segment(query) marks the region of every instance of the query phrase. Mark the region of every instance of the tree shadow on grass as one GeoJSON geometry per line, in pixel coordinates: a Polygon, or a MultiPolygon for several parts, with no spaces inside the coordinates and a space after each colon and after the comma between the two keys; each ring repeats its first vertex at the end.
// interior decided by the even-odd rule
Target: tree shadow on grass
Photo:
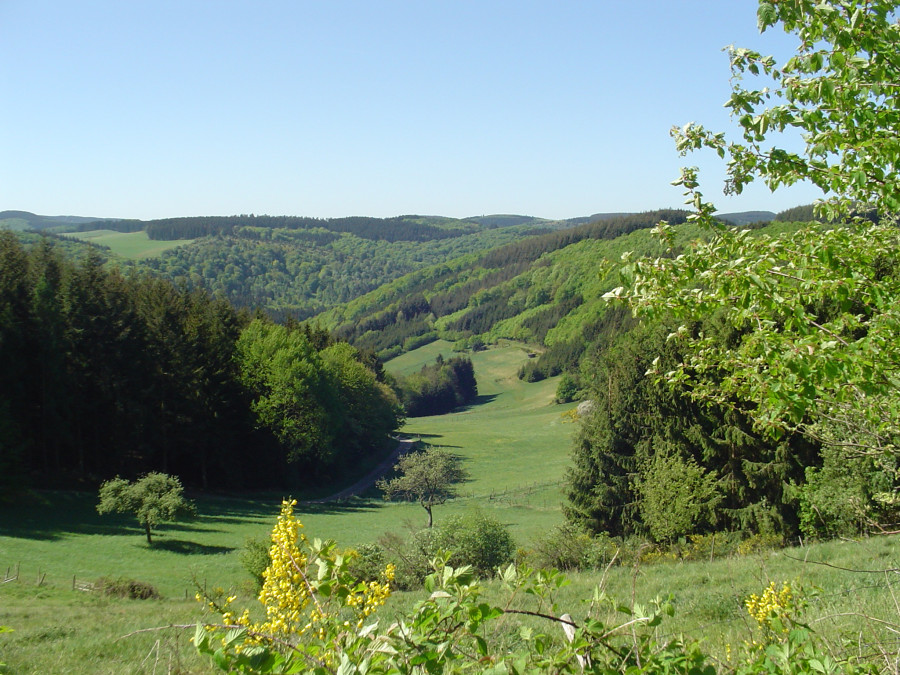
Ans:
{"type": "Polygon", "coordinates": [[[472,402],[464,406],[458,408],[453,411],[455,413],[469,412],[476,408],[494,401],[498,396],[498,394],[486,394],[477,396],[472,402]]]}
{"type": "MultiPolygon", "coordinates": [[[[136,536],[144,533],[132,514],[115,514],[99,515],[96,510],[97,498],[95,493],[86,493],[57,491],[41,493],[37,499],[0,507],[0,537],[7,537],[46,541],[58,541],[74,535],[136,536]]],[[[226,531],[231,525],[254,524],[273,525],[279,513],[281,500],[290,496],[290,490],[283,493],[256,494],[251,500],[245,497],[223,497],[211,495],[198,495],[196,501],[199,513],[197,519],[165,524],[165,529],[184,533],[201,532],[205,534],[226,531]]],[[[350,498],[339,502],[327,503],[300,502],[298,512],[321,514],[339,514],[373,510],[381,505],[381,499],[350,498]]]]}
{"type": "Polygon", "coordinates": [[[171,539],[173,540],[157,540],[148,548],[151,550],[157,550],[186,555],[212,555],[229,553],[235,550],[235,547],[205,545],[194,542],[183,540],[171,539]]]}
{"type": "Polygon", "coordinates": [[[323,502],[312,501],[299,503],[296,510],[300,513],[322,515],[336,515],[348,513],[357,513],[371,511],[379,508],[383,505],[383,501],[379,499],[366,497],[350,497],[345,499],[329,502],[323,502]]]}

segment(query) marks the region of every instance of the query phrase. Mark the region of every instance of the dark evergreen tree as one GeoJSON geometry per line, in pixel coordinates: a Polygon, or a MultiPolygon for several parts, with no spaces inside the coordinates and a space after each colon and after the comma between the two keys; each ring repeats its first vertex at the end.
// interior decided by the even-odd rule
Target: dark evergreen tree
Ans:
{"type": "MultiPolygon", "coordinates": [[[[595,354],[582,371],[582,381],[587,384],[593,406],[577,435],[573,452],[573,465],[568,474],[566,517],[596,532],[604,531],[618,535],[645,533],[639,487],[653,480],[673,479],[653,474],[666,464],[653,459],[664,455],[685,466],[696,466],[715,480],[717,511],[694,524],[698,530],[719,528],[788,533],[796,531],[798,506],[790,485],[803,483],[805,466],[818,463],[818,449],[798,436],[786,437],[777,442],[755,433],[747,417],[741,413],[739,403],[726,409],[698,403],[685,393],[658,382],[652,371],[669,369],[679,359],[664,327],[640,325],[622,336],[601,340],[595,354]]],[[[703,327],[715,331],[714,321],[703,327]]]]}

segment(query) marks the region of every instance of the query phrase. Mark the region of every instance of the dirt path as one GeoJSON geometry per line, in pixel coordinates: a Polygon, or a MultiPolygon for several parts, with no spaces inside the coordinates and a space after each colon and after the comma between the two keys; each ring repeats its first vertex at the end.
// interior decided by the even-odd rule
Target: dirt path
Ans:
{"type": "Polygon", "coordinates": [[[412,440],[399,440],[395,450],[363,478],[347,488],[339,492],[324,498],[305,502],[311,504],[320,504],[338,501],[352,497],[364,492],[374,485],[376,481],[391,470],[399,457],[411,451],[416,441],[412,440]]]}

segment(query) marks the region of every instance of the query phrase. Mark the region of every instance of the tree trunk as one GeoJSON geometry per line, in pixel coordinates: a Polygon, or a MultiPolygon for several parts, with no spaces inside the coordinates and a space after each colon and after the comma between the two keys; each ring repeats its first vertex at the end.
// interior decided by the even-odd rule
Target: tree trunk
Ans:
{"type": "Polygon", "coordinates": [[[148,545],[152,545],[151,533],[151,529],[149,521],[145,521],[144,524],[147,539],[148,545]]]}
{"type": "Polygon", "coordinates": [[[433,523],[432,506],[427,504],[423,503],[423,507],[427,511],[428,517],[428,522],[427,527],[432,529],[433,523]]]}

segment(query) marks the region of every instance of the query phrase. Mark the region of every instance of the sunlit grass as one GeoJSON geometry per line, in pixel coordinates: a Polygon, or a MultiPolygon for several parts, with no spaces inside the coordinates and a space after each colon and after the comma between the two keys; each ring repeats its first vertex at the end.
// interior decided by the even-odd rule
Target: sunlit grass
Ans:
{"type": "MultiPolygon", "coordinates": [[[[172,624],[191,624],[202,617],[203,607],[193,599],[194,584],[238,593],[242,607],[256,604],[248,576],[240,564],[240,550],[247,538],[267,538],[283,495],[275,493],[254,498],[197,496],[198,520],[161,527],[149,548],[137,522],[125,516],[98,516],[94,494],[56,492],[0,510],[0,575],[20,569],[18,580],[0,584],[0,623],[16,631],[0,635],[0,658],[14,673],[74,673],[213,672],[208,663],[196,656],[188,640],[191,631],[168,630],[124,636],[137,630],[172,624]],[[164,599],[148,601],[109,599],[71,589],[73,580],[90,582],[101,576],[136,579],[156,586],[164,599]]],[[[739,646],[754,636],[743,603],[749,593],[758,593],[771,581],[797,583],[808,603],[804,618],[833,643],[854,635],[863,649],[887,644],[899,613],[894,594],[895,573],[877,571],[897,568],[897,537],[882,537],[859,542],[832,542],[811,547],[706,561],[614,566],[609,570],[569,575],[572,583],[560,590],[559,607],[577,619],[586,615],[593,588],[599,585],[627,605],[673,594],[677,609],[675,619],[663,625],[664,634],[684,633],[704,640],[709,651],[724,658],[725,645],[739,646]],[[846,572],[838,568],[875,571],[846,572]]],[[[522,549],[561,522],[562,485],[574,424],[561,414],[572,407],[554,405],[555,380],[526,385],[514,376],[526,353],[514,345],[473,354],[481,399],[476,405],[447,416],[410,419],[403,431],[458,453],[473,479],[459,487],[462,496],[435,509],[435,521],[471,509],[482,509],[507,524],[522,549]]],[[[423,526],[427,515],[419,505],[385,503],[375,490],[368,496],[334,504],[299,503],[297,513],[309,537],[336,539],[342,548],[373,541],[386,532],[403,533],[423,526]]],[[[408,608],[422,596],[415,593],[398,594],[384,611],[408,608]]],[[[408,357],[399,367],[416,369],[416,359],[432,361],[437,345],[408,357]]],[[[488,597],[502,603],[504,594],[495,581],[486,583],[488,597]]],[[[557,627],[540,626],[552,634],[557,627]]]]}
{"type": "Polygon", "coordinates": [[[127,259],[140,259],[158,256],[164,251],[188,243],[193,240],[150,240],[145,231],[126,233],[102,229],[83,232],[66,233],[66,236],[84,240],[97,244],[109,247],[114,254],[127,259]]]}

